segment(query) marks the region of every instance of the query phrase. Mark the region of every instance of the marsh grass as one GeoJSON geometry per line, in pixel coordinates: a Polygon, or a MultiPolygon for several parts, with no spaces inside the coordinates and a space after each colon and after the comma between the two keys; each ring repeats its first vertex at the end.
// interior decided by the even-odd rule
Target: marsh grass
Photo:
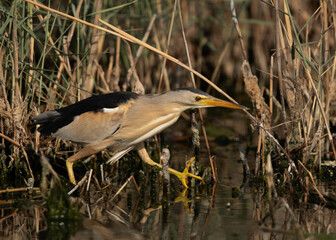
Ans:
{"type": "MultiPolygon", "coordinates": [[[[307,203],[309,194],[317,193],[321,202],[325,201],[326,192],[317,187],[317,182],[322,173],[321,168],[325,160],[335,161],[334,133],[336,120],[335,39],[335,3],[331,1],[263,1],[235,2],[237,21],[232,20],[229,2],[213,1],[181,1],[178,6],[175,1],[107,1],[103,0],[87,1],[41,1],[44,5],[73,17],[62,16],[24,1],[15,0],[0,2],[0,142],[1,188],[25,186],[29,178],[42,181],[41,167],[35,161],[43,154],[56,163],[54,167],[62,164],[67,155],[71,155],[78,147],[56,139],[41,137],[30,122],[30,118],[38,113],[68,105],[94,94],[127,90],[150,93],[193,85],[193,77],[195,86],[216,95],[216,90],[224,89],[242,103],[251,107],[251,111],[246,116],[251,119],[254,138],[249,147],[255,148],[254,174],[261,177],[268,187],[267,191],[273,196],[288,191],[294,194],[295,189],[299,189],[300,200],[307,203]],[[211,86],[206,83],[208,77],[215,85],[211,86]],[[276,189],[279,184],[285,189],[276,189]],[[89,24],[80,23],[79,19],[89,24]]],[[[97,168],[93,163],[82,167],[82,177],[88,168],[97,168]]]]}
{"type": "MultiPolygon", "coordinates": [[[[39,133],[31,132],[30,117],[44,111],[67,105],[87,97],[92,93],[96,94],[120,90],[130,90],[138,92],[156,92],[159,85],[159,72],[163,73],[164,82],[163,87],[167,89],[193,85],[188,79],[187,72],[174,65],[170,74],[164,66],[160,71],[161,60],[159,55],[151,54],[141,46],[134,44],[130,45],[122,39],[126,37],[115,33],[117,38],[91,26],[99,26],[99,22],[106,24],[102,19],[115,23],[119,21],[125,21],[124,29],[131,34],[125,36],[133,42],[138,40],[133,38],[132,34],[140,39],[146,33],[147,37],[139,43],[144,44],[148,35],[152,35],[150,40],[157,50],[165,48],[167,30],[163,27],[171,11],[160,9],[172,9],[172,5],[136,2],[111,6],[105,2],[99,1],[65,5],[61,5],[60,10],[68,15],[62,16],[48,12],[27,2],[14,1],[12,5],[3,6],[2,17],[5,21],[1,29],[2,39],[2,58],[4,63],[1,67],[2,77],[2,95],[1,133],[4,149],[12,157],[9,163],[7,158],[3,160],[7,166],[11,166],[15,163],[23,161],[16,160],[24,155],[27,166],[26,175],[34,178],[26,150],[42,151],[47,155],[58,151],[60,144],[59,140],[54,140],[52,145],[41,142],[39,133]],[[149,23],[154,23],[155,17],[150,10],[157,7],[161,13],[158,26],[149,23]],[[83,19],[86,24],[80,23],[76,19],[83,19]],[[138,52],[134,60],[132,56],[134,51],[138,52]],[[68,16],[74,14],[74,20],[68,16]],[[126,14],[133,17],[127,19],[126,14]]],[[[178,57],[184,55],[178,46],[168,48],[178,57]]],[[[195,6],[183,16],[189,20],[191,14],[196,11],[195,6]]],[[[177,24],[173,20],[169,33],[178,34],[173,29],[177,24]]],[[[193,52],[189,56],[189,64],[197,58],[193,52]]],[[[167,55],[165,55],[169,58],[188,68],[187,66],[167,55]]],[[[184,38],[184,45],[190,47],[184,38]]],[[[182,4],[183,10],[188,7],[182,4]]],[[[49,4],[50,10],[54,6],[49,4]]],[[[179,36],[172,38],[178,40],[179,36]]],[[[105,28],[107,32],[112,32],[105,28]]]]}

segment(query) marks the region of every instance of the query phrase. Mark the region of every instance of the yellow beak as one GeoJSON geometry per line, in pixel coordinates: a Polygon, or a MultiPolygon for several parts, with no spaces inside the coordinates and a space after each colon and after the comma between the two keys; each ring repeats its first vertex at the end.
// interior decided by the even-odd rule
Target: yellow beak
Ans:
{"type": "Polygon", "coordinates": [[[206,106],[213,106],[229,108],[236,109],[247,109],[247,107],[237,104],[231,102],[225,101],[221,99],[215,98],[204,98],[200,100],[197,102],[204,104],[206,106]]]}

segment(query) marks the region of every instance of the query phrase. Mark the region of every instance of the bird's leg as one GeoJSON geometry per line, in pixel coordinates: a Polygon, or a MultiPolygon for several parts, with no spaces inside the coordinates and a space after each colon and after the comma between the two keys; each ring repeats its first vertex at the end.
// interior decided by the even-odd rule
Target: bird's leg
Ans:
{"type": "Polygon", "coordinates": [[[79,160],[81,158],[97,153],[99,150],[94,149],[88,146],[89,147],[85,147],[72,156],[67,159],[66,162],[66,166],[70,182],[75,185],[76,185],[76,181],[73,169],[73,165],[75,161],[79,160]]]}
{"type": "MultiPolygon", "coordinates": [[[[195,178],[199,180],[204,184],[204,182],[202,178],[193,174],[189,173],[189,171],[188,170],[191,164],[195,159],[196,158],[191,158],[187,164],[187,165],[183,172],[180,172],[175,170],[171,168],[169,168],[169,173],[174,175],[177,176],[182,183],[184,187],[188,188],[187,182],[187,178],[190,177],[195,178]]],[[[137,148],[138,152],[142,160],[148,164],[152,166],[157,166],[162,169],[162,165],[159,164],[153,161],[148,154],[145,148],[144,147],[143,143],[142,143],[137,146],[137,148]]]]}
{"type": "Polygon", "coordinates": [[[66,166],[70,182],[75,185],[76,185],[76,181],[75,176],[73,170],[73,163],[75,162],[69,162],[67,158],[66,162],[66,166]]]}
{"type": "Polygon", "coordinates": [[[66,160],[66,165],[69,178],[70,182],[74,184],[76,184],[75,176],[74,174],[73,167],[73,163],[81,158],[83,158],[94,154],[101,151],[106,148],[110,145],[110,141],[111,140],[107,139],[106,140],[99,142],[92,143],[88,145],[66,160]]]}

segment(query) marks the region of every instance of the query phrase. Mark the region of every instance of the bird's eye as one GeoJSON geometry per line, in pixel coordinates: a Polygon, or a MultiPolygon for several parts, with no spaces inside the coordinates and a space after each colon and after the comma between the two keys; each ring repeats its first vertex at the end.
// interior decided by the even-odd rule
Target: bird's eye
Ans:
{"type": "Polygon", "coordinates": [[[201,97],[200,96],[196,96],[195,99],[195,101],[197,101],[201,100],[201,97]]]}

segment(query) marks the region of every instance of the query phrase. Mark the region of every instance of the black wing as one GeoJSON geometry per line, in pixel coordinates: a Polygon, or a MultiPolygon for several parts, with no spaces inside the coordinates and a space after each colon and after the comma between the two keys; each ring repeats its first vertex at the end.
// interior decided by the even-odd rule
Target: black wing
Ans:
{"type": "Polygon", "coordinates": [[[115,92],[108,94],[93,96],[66,107],[55,110],[45,112],[39,115],[32,118],[33,124],[41,124],[37,130],[42,133],[40,134],[46,135],[50,135],[51,133],[55,133],[58,129],[63,127],[71,123],[75,117],[87,112],[94,111],[99,111],[105,108],[115,108],[129,101],[138,97],[138,94],[131,92],[115,92]]]}

